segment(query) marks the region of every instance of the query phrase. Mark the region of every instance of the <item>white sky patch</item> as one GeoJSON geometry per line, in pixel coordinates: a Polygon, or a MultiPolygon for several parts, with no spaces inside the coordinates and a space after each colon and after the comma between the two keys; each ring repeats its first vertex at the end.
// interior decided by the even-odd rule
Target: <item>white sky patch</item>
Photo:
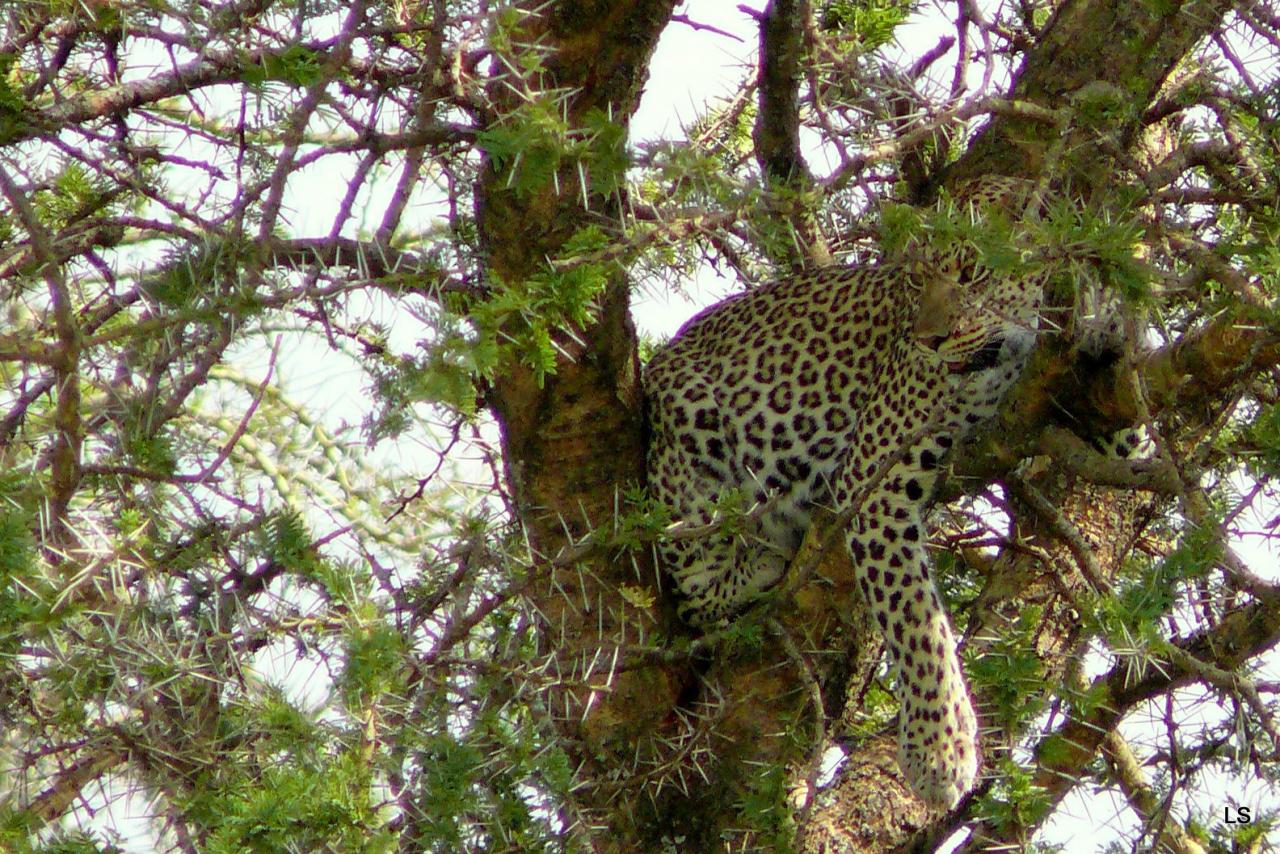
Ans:
{"type": "Polygon", "coordinates": [[[737,91],[739,82],[754,73],[753,59],[758,41],[756,21],[744,12],[727,4],[716,10],[715,4],[689,3],[683,10],[693,22],[714,26],[730,36],[696,29],[689,25],[673,21],[663,32],[651,61],[649,77],[638,109],[630,124],[632,141],[684,137],[682,130],[713,100],[732,96],[737,91]]]}

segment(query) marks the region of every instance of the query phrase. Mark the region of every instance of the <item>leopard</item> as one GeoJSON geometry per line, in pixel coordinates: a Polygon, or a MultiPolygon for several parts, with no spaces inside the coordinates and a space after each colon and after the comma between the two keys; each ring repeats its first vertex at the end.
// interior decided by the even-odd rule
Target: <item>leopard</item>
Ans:
{"type": "MultiPolygon", "coordinates": [[[[725,624],[780,581],[819,507],[852,514],[843,538],[860,592],[886,643],[898,704],[898,763],[909,785],[930,809],[948,811],[974,786],[980,764],[977,718],[957,653],[957,641],[933,579],[925,520],[946,456],[965,436],[995,414],[1002,398],[1022,372],[1037,338],[1048,274],[1034,271],[1013,275],[985,263],[980,249],[968,240],[930,240],[927,234],[908,251],[883,252],[863,263],[816,267],[728,297],[695,316],[652,356],[643,375],[651,437],[646,464],[650,494],[684,525],[716,531],[705,536],[666,538],[657,545],[658,559],[676,583],[683,620],[705,631],[725,624]],[[734,498],[752,508],[735,532],[718,528],[723,502],[734,498]]],[[[959,187],[945,202],[972,223],[1000,216],[1016,235],[1045,209],[1041,184],[1023,179],[988,178],[959,187]]],[[[1029,238],[1020,251],[1029,255],[1037,250],[1029,238]]]]}

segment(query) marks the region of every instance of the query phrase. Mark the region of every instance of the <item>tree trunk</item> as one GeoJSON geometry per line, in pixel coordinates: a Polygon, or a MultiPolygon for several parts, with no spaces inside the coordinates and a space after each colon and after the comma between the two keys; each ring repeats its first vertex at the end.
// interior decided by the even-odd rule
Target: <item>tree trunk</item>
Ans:
{"type": "MultiPolygon", "coordinates": [[[[638,834],[634,821],[636,795],[608,784],[633,757],[633,741],[657,728],[675,702],[680,671],[661,667],[619,671],[619,659],[627,645],[671,632],[670,610],[636,606],[620,595],[624,586],[656,592],[655,576],[645,554],[609,555],[579,554],[581,542],[592,532],[611,529],[624,490],[644,484],[644,426],[636,333],[629,314],[629,281],[618,272],[604,291],[593,325],[556,334],[557,362],[542,384],[528,366],[508,363],[494,380],[487,399],[500,422],[507,478],[534,556],[535,572],[527,594],[538,615],[546,665],[543,703],[583,781],[569,833],[592,841],[598,850],[627,850],[638,834]]],[[[531,3],[514,40],[522,44],[540,44],[546,51],[544,90],[566,90],[565,117],[570,128],[585,128],[590,111],[600,110],[625,126],[637,106],[652,51],[676,0],[582,0],[555,4],[531,3]]],[[[490,160],[477,189],[478,218],[489,271],[499,282],[519,282],[545,270],[548,259],[561,255],[565,241],[587,225],[620,220],[620,198],[592,185],[581,186],[582,171],[567,168],[534,192],[512,188],[490,160]]],[[[499,81],[490,85],[490,98],[504,110],[518,110],[522,99],[499,81]]]]}

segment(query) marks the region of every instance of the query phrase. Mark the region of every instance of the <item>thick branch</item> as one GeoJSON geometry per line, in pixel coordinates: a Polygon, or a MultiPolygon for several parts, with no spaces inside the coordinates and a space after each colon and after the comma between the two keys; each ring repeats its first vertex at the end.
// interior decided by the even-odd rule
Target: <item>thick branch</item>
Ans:
{"type": "Polygon", "coordinates": [[[800,113],[799,100],[800,68],[804,51],[804,30],[810,15],[808,0],[772,0],[760,20],[760,42],[759,107],[753,133],[756,158],[768,185],[774,191],[773,202],[781,214],[789,219],[803,249],[803,257],[796,259],[801,266],[832,263],[831,253],[810,212],[805,209],[803,192],[812,186],[812,179],[800,149],[800,113]]]}
{"type": "Polygon", "coordinates": [[[808,3],[804,0],[772,0],[760,20],[760,44],[759,109],[753,132],[756,158],[769,182],[785,186],[803,184],[809,173],[800,150],[799,135],[799,97],[800,63],[803,51],[803,22],[808,13],[808,3]]]}
{"type": "Polygon", "coordinates": [[[106,772],[122,763],[126,757],[119,749],[109,748],[86,755],[58,774],[50,786],[44,791],[25,810],[45,824],[49,824],[62,817],[86,785],[97,780],[106,772]]]}
{"type": "Polygon", "coordinates": [[[1182,825],[1167,814],[1167,804],[1162,804],[1131,748],[1119,733],[1114,731],[1105,736],[1104,751],[1110,768],[1130,805],[1148,827],[1152,829],[1155,843],[1151,849],[1157,851],[1166,851],[1170,854],[1206,854],[1205,850],[1186,830],[1182,825]]]}
{"type": "MultiPolygon", "coordinates": [[[[487,397],[501,425],[506,473],[534,552],[550,556],[616,517],[621,491],[644,481],[644,442],[636,335],[628,314],[629,282],[616,272],[600,297],[594,322],[585,328],[553,332],[557,357],[554,373],[542,379],[523,364],[507,363],[494,379],[487,397]]],[[[613,829],[599,836],[599,845],[617,850],[636,846],[647,793],[629,790],[621,799],[608,783],[635,758],[640,735],[654,731],[676,700],[680,667],[658,667],[618,672],[623,647],[653,631],[662,614],[630,604],[619,594],[623,586],[654,585],[641,553],[637,562],[594,559],[541,572],[528,592],[540,618],[548,664],[559,677],[543,697],[584,784],[571,811],[613,829]]],[[[676,0],[574,0],[552,4],[528,2],[516,43],[538,46],[542,69],[536,80],[506,77],[489,82],[493,122],[517,121],[526,99],[568,93],[557,107],[570,127],[584,128],[595,110],[624,125],[636,108],[649,56],[676,0]]],[[[563,257],[563,244],[581,229],[619,218],[618,198],[608,177],[568,166],[539,188],[514,187],[491,159],[477,184],[478,220],[489,272],[497,283],[521,282],[546,269],[547,258],[563,257]]]]}
{"type": "MultiPolygon", "coordinates": [[[[1046,452],[1081,475],[1099,484],[1151,490],[1171,496],[1179,492],[1175,475],[1158,465],[1116,460],[1100,461],[1079,442],[1049,428],[1060,423],[1084,438],[1105,437],[1109,432],[1138,422],[1139,413],[1131,384],[1123,377],[1120,363],[1098,372],[1070,363],[1060,345],[1049,345],[1038,352],[994,422],[952,459],[955,483],[989,482],[1000,477],[1022,458],[1046,452]]],[[[1167,346],[1142,355],[1136,368],[1154,415],[1177,411],[1186,430],[1216,422],[1224,402],[1233,399],[1249,379],[1280,364],[1280,330],[1261,323],[1243,322],[1228,312],[1167,346]]]]}
{"type": "Polygon", "coordinates": [[[57,342],[50,350],[57,396],[54,414],[56,433],[51,456],[50,501],[51,560],[62,560],[61,549],[70,541],[68,512],[80,479],[80,461],[83,432],[80,416],[80,388],[79,365],[82,343],[69,287],[53,248],[53,241],[22,189],[16,185],[5,169],[0,168],[0,190],[26,231],[48,289],[57,342]]]}
{"type": "MultiPolygon", "coordinates": [[[[1140,130],[1142,113],[1154,100],[1170,71],[1205,37],[1216,30],[1227,13],[1238,4],[1232,0],[1187,0],[1165,3],[1117,3],[1112,0],[1066,0],[1059,5],[1016,77],[1010,98],[1054,109],[1066,106],[1083,93],[1114,93],[1130,102],[1128,115],[1104,128],[1118,150],[1128,150],[1140,130]]],[[[1099,142],[1085,128],[1062,141],[1056,128],[1015,115],[1004,114],[995,116],[948,175],[948,183],[961,181],[991,172],[1037,177],[1058,148],[1069,150],[1074,161],[1095,176],[1109,173],[1098,168],[1099,142]]]]}

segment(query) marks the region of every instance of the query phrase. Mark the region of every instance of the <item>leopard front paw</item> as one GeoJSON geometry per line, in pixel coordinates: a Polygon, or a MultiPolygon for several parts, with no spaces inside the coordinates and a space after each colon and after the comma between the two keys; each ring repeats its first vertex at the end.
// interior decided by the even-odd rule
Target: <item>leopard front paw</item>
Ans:
{"type": "Polygon", "coordinates": [[[1099,443],[1103,452],[1115,458],[1133,460],[1145,460],[1153,458],[1157,454],[1157,449],[1145,425],[1138,425],[1124,428],[1113,433],[1103,441],[1099,443]]]}

